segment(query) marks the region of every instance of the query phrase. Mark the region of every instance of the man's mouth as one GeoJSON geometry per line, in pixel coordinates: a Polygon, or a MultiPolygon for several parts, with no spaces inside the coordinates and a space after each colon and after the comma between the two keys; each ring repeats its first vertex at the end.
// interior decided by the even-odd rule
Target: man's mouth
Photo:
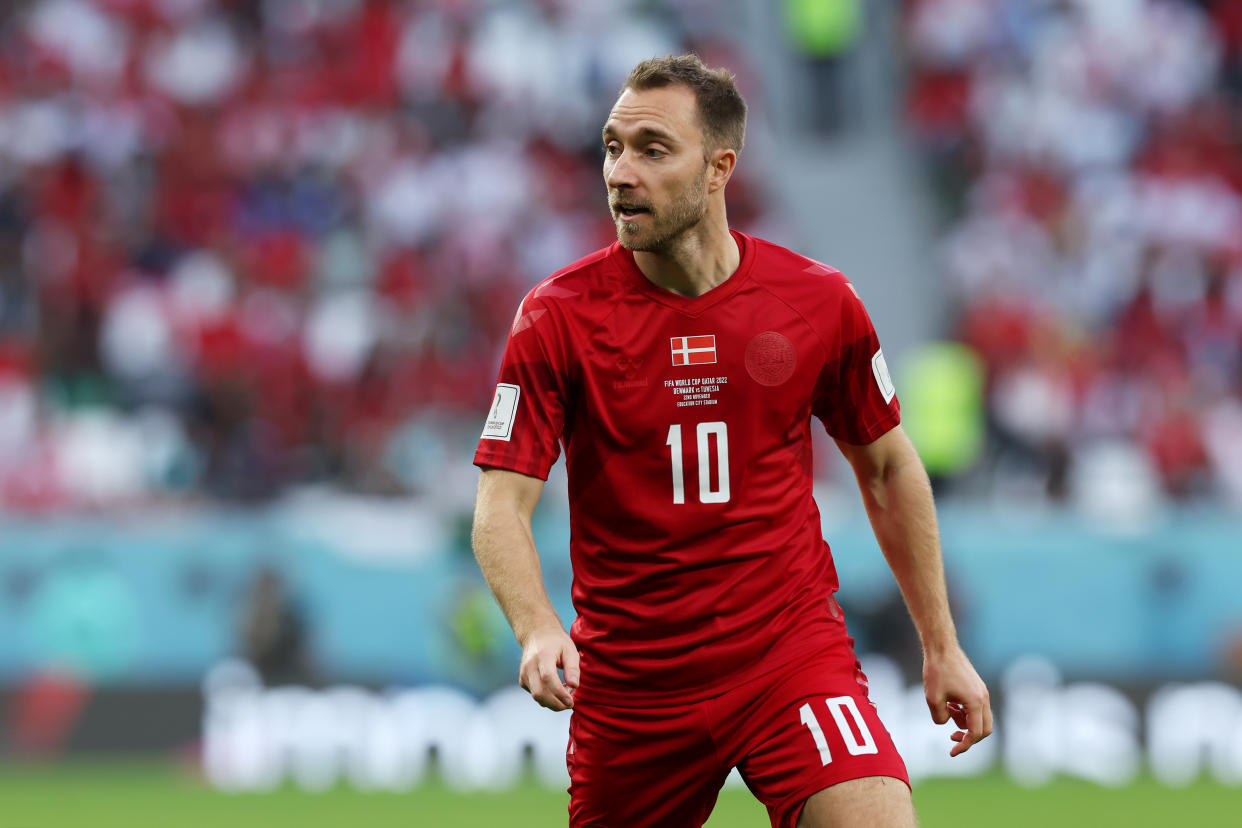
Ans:
{"type": "Polygon", "coordinates": [[[650,212],[650,208],[637,205],[630,205],[616,204],[613,208],[615,215],[623,221],[632,222],[640,215],[645,214],[650,212]]]}

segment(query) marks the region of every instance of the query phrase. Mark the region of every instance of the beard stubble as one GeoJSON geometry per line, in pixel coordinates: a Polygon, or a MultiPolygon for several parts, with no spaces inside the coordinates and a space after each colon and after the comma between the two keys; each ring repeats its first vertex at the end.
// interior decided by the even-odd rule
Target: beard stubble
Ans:
{"type": "Polygon", "coordinates": [[[637,222],[625,222],[615,217],[618,239],[623,247],[633,252],[644,252],[661,253],[670,251],[682,235],[701,221],[706,214],[707,196],[705,176],[701,175],[694,178],[670,200],[669,205],[658,212],[653,209],[647,214],[651,220],[651,227],[643,230],[637,222]]]}

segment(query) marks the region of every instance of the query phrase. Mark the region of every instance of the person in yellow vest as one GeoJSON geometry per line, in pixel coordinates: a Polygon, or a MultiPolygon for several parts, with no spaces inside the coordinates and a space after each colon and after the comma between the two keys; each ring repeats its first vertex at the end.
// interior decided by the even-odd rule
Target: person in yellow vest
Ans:
{"type": "Polygon", "coordinates": [[[970,471],[982,457],[985,439],[985,393],[982,360],[969,346],[953,342],[928,342],[916,347],[902,362],[903,408],[907,432],[922,458],[935,489],[942,492],[956,479],[970,471]]]}
{"type": "Polygon", "coordinates": [[[791,47],[803,63],[807,88],[807,103],[804,114],[810,127],[821,134],[835,133],[844,126],[849,103],[843,81],[843,64],[857,42],[863,23],[863,6],[860,0],[785,0],[784,18],[791,47]]]}

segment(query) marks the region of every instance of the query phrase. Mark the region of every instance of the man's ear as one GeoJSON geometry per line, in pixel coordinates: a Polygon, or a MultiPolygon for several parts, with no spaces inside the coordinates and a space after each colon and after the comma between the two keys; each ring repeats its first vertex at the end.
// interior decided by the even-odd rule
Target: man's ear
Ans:
{"type": "Polygon", "coordinates": [[[714,151],[708,160],[709,167],[708,174],[708,192],[713,193],[723,188],[728,182],[736,165],[737,153],[734,149],[721,148],[714,151]]]}

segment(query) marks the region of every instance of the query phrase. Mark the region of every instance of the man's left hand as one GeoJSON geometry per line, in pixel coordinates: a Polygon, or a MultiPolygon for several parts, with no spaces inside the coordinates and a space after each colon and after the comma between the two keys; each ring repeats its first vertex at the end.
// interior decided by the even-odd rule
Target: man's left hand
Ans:
{"type": "Polygon", "coordinates": [[[933,720],[938,724],[944,724],[951,718],[959,729],[950,737],[956,743],[950,751],[950,756],[957,756],[992,733],[993,721],[988,690],[959,646],[954,645],[942,653],[932,652],[925,653],[923,676],[926,699],[933,720]]]}

